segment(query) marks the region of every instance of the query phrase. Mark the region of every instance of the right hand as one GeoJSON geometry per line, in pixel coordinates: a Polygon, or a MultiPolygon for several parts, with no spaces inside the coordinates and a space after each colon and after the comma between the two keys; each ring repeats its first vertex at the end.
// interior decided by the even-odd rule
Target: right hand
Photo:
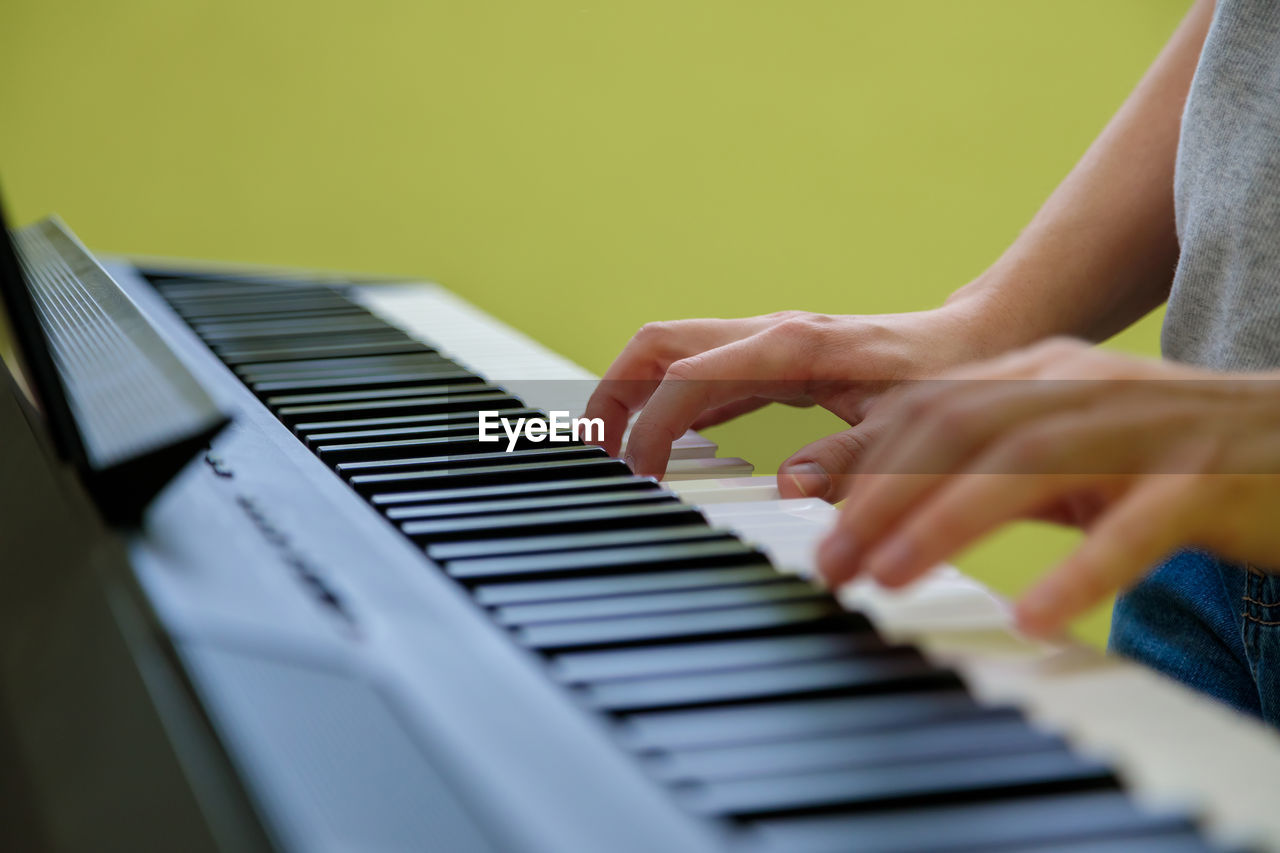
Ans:
{"type": "Polygon", "coordinates": [[[954,306],[910,314],[835,316],[792,311],[740,319],[701,319],[647,324],[634,336],[608,370],[589,402],[585,415],[605,421],[603,448],[617,456],[629,417],[639,410],[625,453],[629,464],[636,473],[660,477],[665,472],[672,442],[690,428],[704,429],[776,401],[799,406],[818,404],[845,420],[852,428],[807,446],[782,463],[778,483],[784,496],[818,496],[835,502],[845,492],[845,477],[877,430],[872,404],[889,387],[904,380],[924,377],[986,355],[970,316],[954,306]]]}

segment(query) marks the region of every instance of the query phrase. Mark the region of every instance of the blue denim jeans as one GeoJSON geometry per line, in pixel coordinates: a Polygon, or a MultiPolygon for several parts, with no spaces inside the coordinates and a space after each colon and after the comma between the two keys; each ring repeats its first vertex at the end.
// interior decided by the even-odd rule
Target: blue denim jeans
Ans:
{"type": "Polygon", "coordinates": [[[1111,652],[1133,659],[1216,698],[1238,710],[1280,727],[1280,604],[1280,576],[1222,561],[1205,551],[1185,550],[1178,552],[1117,601],[1113,614],[1110,641],[1111,652]]]}

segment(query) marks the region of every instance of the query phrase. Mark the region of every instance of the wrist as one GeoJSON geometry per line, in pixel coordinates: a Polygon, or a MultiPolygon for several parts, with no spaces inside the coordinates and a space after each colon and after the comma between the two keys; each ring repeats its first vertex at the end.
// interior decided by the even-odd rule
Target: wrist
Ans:
{"type": "Polygon", "coordinates": [[[991,291],[983,288],[976,281],[957,290],[939,307],[927,313],[932,315],[931,324],[943,346],[939,355],[956,364],[986,360],[1031,343],[1034,339],[1019,333],[1020,318],[991,291]]]}

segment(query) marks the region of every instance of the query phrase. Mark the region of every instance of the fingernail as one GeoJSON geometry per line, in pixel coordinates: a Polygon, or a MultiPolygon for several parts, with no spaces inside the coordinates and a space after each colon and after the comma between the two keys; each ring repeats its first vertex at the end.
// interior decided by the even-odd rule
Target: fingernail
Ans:
{"type": "Polygon", "coordinates": [[[834,584],[856,573],[857,549],[851,537],[844,535],[836,535],[827,538],[818,548],[818,571],[829,584],[834,584]]]}
{"type": "Polygon", "coordinates": [[[805,497],[818,496],[825,496],[830,488],[830,478],[823,468],[815,463],[805,462],[794,465],[788,469],[787,474],[801,495],[805,497]]]}
{"type": "Polygon", "coordinates": [[[900,581],[905,570],[909,568],[912,560],[914,548],[908,540],[900,538],[894,538],[875,549],[866,561],[868,572],[881,584],[890,584],[900,581]]]}

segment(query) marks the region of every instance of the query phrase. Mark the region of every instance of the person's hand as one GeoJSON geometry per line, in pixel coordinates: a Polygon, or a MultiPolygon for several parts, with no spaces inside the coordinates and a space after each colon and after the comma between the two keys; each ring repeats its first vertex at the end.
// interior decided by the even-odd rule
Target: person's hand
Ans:
{"type": "Polygon", "coordinates": [[[1133,583],[1179,546],[1200,546],[1232,560],[1280,569],[1280,374],[1217,374],[1190,367],[1109,353],[1072,340],[1057,339],[952,373],[944,379],[901,386],[877,403],[877,415],[889,426],[860,461],[836,527],[819,550],[819,570],[832,586],[863,573],[890,587],[906,584],[1003,523],[1025,517],[1049,518],[1083,525],[1087,534],[1079,548],[1022,596],[1015,611],[1019,627],[1031,634],[1050,635],[1109,594],[1133,583]]]}
{"type": "Polygon", "coordinates": [[[585,415],[605,421],[603,448],[618,456],[623,433],[631,415],[639,410],[626,450],[627,461],[637,473],[660,476],[665,472],[672,442],[690,428],[707,428],[775,401],[801,406],[820,404],[855,427],[802,449],[783,464],[778,481],[784,494],[839,498],[842,480],[868,441],[875,424],[863,422],[872,401],[893,383],[930,374],[982,356],[984,336],[962,307],[950,306],[927,312],[872,316],[832,316],[792,311],[742,319],[705,319],[647,324],[637,333],[614,362],[591,398],[585,415]]]}

